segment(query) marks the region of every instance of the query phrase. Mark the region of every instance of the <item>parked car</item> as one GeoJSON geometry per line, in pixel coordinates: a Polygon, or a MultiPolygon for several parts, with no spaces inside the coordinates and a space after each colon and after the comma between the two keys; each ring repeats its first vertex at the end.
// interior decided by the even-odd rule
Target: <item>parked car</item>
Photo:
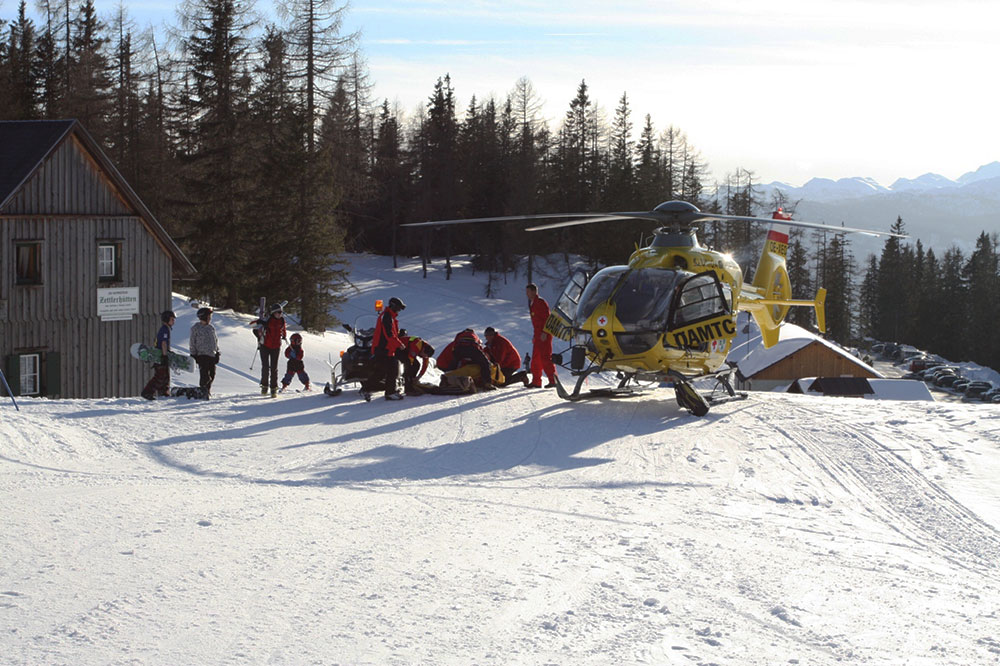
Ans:
{"type": "Polygon", "coordinates": [[[985,402],[991,402],[993,397],[1000,397],[1000,387],[993,387],[992,384],[990,388],[974,396],[971,396],[967,394],[967,398],[977,397],[981,400],[985,402]]]}
{"type": "Polygon", "coordinates": [[[935,385],[945,388],[951,387],[953,383],[960,378],[957,374],[953,374],[943,373],[937,377],[934,381],[935,385]]]}
{"type": "Polygon", "coordinates": [[[892,352],[892,359],[896,361],[901,361],[905,358],[911,356],[919,355],[923,353],[922,351],[910,345],[900,345],[892,352]]]}
{"type": "Polygon", "coordinates": [[[989,382],[973,382],[965,389],[965,400],[982,400],[984,395],[995,387],[989,382]]]}
{"type": "Polygon", "coordinates": [[[909,370],[912,372],[916,372],[945,364],[945,360],[938,356],[932,355],[923,355],[912,359],[910,363],[909,370]]]}
{"type": "Polygon", "coordinates": [[[946,375],[957,375],[957,368],[950,366],[939,366],[925,371],[921,378],[926,382],[934,383],[939,376],[946,375]]]}
{"type": "Polygon", "coordinates": [[[960,392],[964,392],[968,386],[972,383],[972,380],[967,378],[959,378],[952,383],[951,388],[955,391],[960,392]]]}

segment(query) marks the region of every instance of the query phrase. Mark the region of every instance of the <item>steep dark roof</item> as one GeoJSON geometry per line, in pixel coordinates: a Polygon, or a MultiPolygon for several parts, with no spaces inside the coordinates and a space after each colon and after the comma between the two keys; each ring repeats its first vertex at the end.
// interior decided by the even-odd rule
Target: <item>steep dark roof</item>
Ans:
{"type": "MultiPolygon", "coordinates": [[[[874,391],[866,378],[858,377],[819,377],[814,380],[806,390],[815,392],[819,392],[829,396],[858,396],[874,394],[874,391]]],[[[801,388],[797,391],[788,390],[790,392],[802,392],[801,388]]]]}
{"type": "Polygon", "coordinates": [[[0,121],[0,209],[28,178],[73,126],[74,120],[47,120],[43,121],[0,121]]]}
{"type": "Polygon", "coordinates": [[[0,211],[54,150],[60,145],[67,135],[72,133],[80,141],[124,198],[132,205],[147,229],[171,258],[175,278],[192,278],[197,275],[197,271],[105,154],[98,144],[77,120],[20,121],[0,121],[0,211]]]}

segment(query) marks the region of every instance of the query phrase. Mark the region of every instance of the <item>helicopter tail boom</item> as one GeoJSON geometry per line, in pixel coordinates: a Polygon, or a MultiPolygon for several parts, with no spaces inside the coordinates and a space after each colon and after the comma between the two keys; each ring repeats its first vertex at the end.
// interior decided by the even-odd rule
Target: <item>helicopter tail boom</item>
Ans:
{"type": "Polygon", "coordinates": [[[761,331],[765,346],[770,347],[777,343],[780,324],[784,319],[790,307],[805,306],[815,309],[819,330],[825,333],[825,304],[826,290],[821,288],[817,293],[815,300],[796,300],[791,298],[791,287],[786,264],[789,236],[789,225],[783,224],[788,218],[779,211],[774,217],[775,221],[771,226],[751,284],[749,289],[744,288],[745,301],[741,304],[741,308],[751,313],[761,331]]]}

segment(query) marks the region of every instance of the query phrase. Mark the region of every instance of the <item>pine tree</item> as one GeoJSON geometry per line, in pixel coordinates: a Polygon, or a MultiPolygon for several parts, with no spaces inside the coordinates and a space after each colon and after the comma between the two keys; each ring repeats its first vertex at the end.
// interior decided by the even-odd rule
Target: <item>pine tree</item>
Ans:
{"type": "MultiPolygon", "coordinates": [[[[808,266],[808,253],[802,240],[803,234],[801,229],[792,229],[790,232],[786,266],[794,297],[804,299],[814,297],[815,289],[808,266]]],[[[801,307],[794,307],[789,309],[787,321],[803,327],[813,327],[815,314],[810,309],[801,307]]]]}
{"type": "Polygon", "coordinates": [[[937,292],[937,300],[934,305],[935,319],[932,324],[932,349],[947,358],[958,361],[963,361],[969,359],[969,350],[968,339],[961,332],[961,326],[955,327],[951,323],[963,322],[967,314],[968,286],[963,276],[963,270],[966,262],[962,251],[955,246],[945,252],[941,262],[939,288],[937,292]]]}
{"type": "Polygon", "coordinates": [[[418,131],[416,150],[416,173],[418,181],[418,198],[416,204],[416,218],[427,220],[452,218],[458,214],[461,202],[459,194],[457,165],[458,161],[457,145],[458,129],[455,106],[454,90],[451,85],[450,75],[438,79],[426,107],[427,115],[418,131]]]}
{"type": "Polygon", "coordinates": [[[373,185],[375,194],[369,208],[369,214],[374,228],[370,240],[370,246],[379,252],[397,254],[398,228],[405,220],[406,212],[409,208],[410,182],[404,151],[402,130],[398,111],[390,107],[386,99],[381,106],[376,126],[376,134],[373,152],[373,185]]]}
{"type": "Polygon", "coordinates": [[[115,46],[113,98],[114,102],[109,109],[107,126],[108,132],[109,153],[126,180],[131,183],[138,182],[140,169],[138,159],[140,107],[139,90],[141,78],[136,66],[137,51],[133,44],[133,26],[121,5],[115,17],[113,26],[116,40],[115,46]]]}
{"type": "Polygon", "coordinates": [[[634,151],[635,145],[631,137],[633,128],[627,94],[623,93],[620,99],[611,128],[611,145],[607,192],[604,198],[604,208],[611,210],[633,210],[636,206],[634,151]]]}
{"type": "Polygon", "coordinates": [[[6,108],[4,117],[12,119],[31,119],[36,117],[36,90],[33,66],[35,47],[35,29],[33,21],[26,15],[26,3],[22,0],[18,8],[17,18],[10,25],[5,57],[6,61],[5,67],[6,81],[0,80],[7,92],[0,96],[4,98],[6,108]]]}
{"type": "Polygon", "coordinates": [[[995,332],[997,323],[1000,319],[1000,300],[996,297],[1000,290],[1000,261],[998,261],[996,234],[988,235],[984,230],[977,239],[975,248],[963,269],[963,278],[968,286],[966,316],[961,326],[955,328],[965,333],[964,342],[968,345],[971,359],[985,365],[1000,367],[1000,346],[995,332]]]}
{"type": "Polygon", "coordinates": [[[106,143],[109,131],[108,116],[111,109],[112,91],[111,65],[105,50],[109,40],[106,25],[98,19],[93,0],[87,0],[79,8],[73,20],[71,53],[69,59],[68,77],[70,82],[64,104],[63,112],[70,117],[76,117],[100,143],[106,143]]]}
{"type": "MultiPolygon", "coordinates": [[[[903,249],[900,238],[891,235],[885,242],[879,262],[879,274],[874,322],[875,338],[886,341],[900,341],[905,329],[906,314],[904,310],[906,285],[903,279],[904,265],[903,249]]],[[[903,221],[900,216],[890,229],[894,234],[903,234],[905,229],[903,221]]]]}
{"type": "Polygon", "coordinates": [[[61,110],[64,106],[66,71],[66,60],[65,53],[61,54],[58,49],[58,37],[56,33],[59,23],[58,8],[48,0],[40,0],[39,7],[45,17],[45,25],[37,40],[34,61],[34,75],[37,88],[40,117],[51,119],[62,117],[61,110]]]}
{"type": "Polygon", "coordinates": [[[249,241],[256,219],[249,206],[253,182],[250,170],[248,125],[250,84],[249,61],[250,7],[239,0],[193,0],[184,8],[189,33],[184,38],[187,74],[179,99],[182,116],[181,139],[185,196],[183,218],[189,256],[200,271],[199,287],[203,294],[223,301],[225,308],[251,307],[257,295],[250,292],[260,262],[267,258],[254,255],[249,241]]]}
{"type": "Polygon", "coordinates": [[[879,266],[878,257],[873,254],[868,256],[867,267],[858,295],[858,327],[859,335],[871,337],[874,333],[877,316],[877,291],[879,276],[879,266]]]}
{"type": "Polygon", "coordinates": [[[636,149],[635,188],[637,204],[651,208],[668,199],[670,192],[664,192],[662,173],[661,155],[657,142],[656,135],[650,114],[646,114],[644,123],[636,149]]]}
{"type": "Polygon", "coordinates": [[[845,344],[854,338],[853,306],[855,298],[853,282],[854,268],[854,259],[851,253],[849,240],[842,234],[833,234],[829,242],[821,272],[822,283],[827,287],[826,312],[826,333],[829,338],[845,344]]]}

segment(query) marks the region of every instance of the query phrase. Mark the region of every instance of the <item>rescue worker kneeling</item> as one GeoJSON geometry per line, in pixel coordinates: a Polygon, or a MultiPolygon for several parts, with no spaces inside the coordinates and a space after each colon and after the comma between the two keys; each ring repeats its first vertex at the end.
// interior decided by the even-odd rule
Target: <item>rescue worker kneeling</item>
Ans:
{"type": "Polygon", "coordinates": [[[443,349],[437,360],[437,367],[445,373],[442,379],[442,387],[462,388],[471,384],[467,381],[457,381],[463,377],[470,378],[472,385],[483,390],[492,390],[505,381],[503,375],[498,367],[489,360],[478,337],[472,329],[468,328],[459,333],[454,340],[443,349]]]}
{"type": "Polygon", "coordinates": [[[492,327],[487,327],[484,332],[486,342],[484,348],[485,353],[500,369],[506,379],[497,385],[502,386],[508,386],[519,383],[526,386],[530,383],[527,372],[520,370],[521,358],[517,349],[508,339],[499,333],[492,327]]]}
{"type": "Polygon", "coordinates": [[[401,330],[399,336],[404,346],[401,354],[404,370],[404,387],[406,395],[421,395],[424,391],[420,388],[418,379],[423,376],[435,351],[434,347],[417,336],[409,336],[405,330],[401,330]]]}

